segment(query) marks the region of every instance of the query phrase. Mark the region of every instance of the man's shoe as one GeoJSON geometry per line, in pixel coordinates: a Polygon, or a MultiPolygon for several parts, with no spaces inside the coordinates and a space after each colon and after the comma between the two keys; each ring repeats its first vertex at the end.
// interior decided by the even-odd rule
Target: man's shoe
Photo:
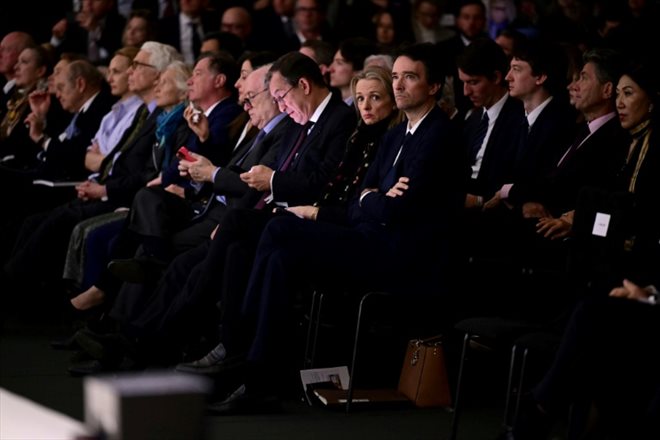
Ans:
{"type": "Polygon", "coordinates": [[[120,334],[98,334],[88,329],[80,329],[74,336],[76,342],[80,348],[88,354],[92,358],[108,364],[118,364],[124,356],[126,352],[126,344],[120,334]]]}
{"type": "Polygon", "coordinates": [[[178,364],[175,368],[176,371],[185,373],[202,374],[215,374],[222,371],[224,362],[226,358],[226,352],[224,344],[220,343],[202,358],[191,362],[178,364]]]}
{"type": "Polygon", "coordinates": [[[108,270],[116,277],[126,282],[133,283],[142,284],[158,276],[165,268],[167,264],[160,260],[148,257],[137,257],[129,259],[116,259],[111,261],[108,265],[108,270]]]}
{"type": "Polygon", "coordinates": [[[207,410],[212,413],[221,414],[237,412],[247,412],[260,411],[274,409],[279,402],[276,396],[272,394],[259,394],[249,393],[245,384],[241,384],[237,389],[232,392],[224,399],[207,405],[207,410]]]}

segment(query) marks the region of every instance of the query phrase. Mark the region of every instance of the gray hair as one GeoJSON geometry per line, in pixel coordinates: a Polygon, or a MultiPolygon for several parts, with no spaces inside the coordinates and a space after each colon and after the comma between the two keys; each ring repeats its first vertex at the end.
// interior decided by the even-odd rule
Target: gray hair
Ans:
{"type": "Polygon", "coordinates": [[[187,82],[192,74],[192,68],[183,61],[175,60],[164,69],[167,70],[172,70],[174,73],[174,80],[175,86],[178,91],[182,93],[186,93],[188,89],[187,82]]]}
{"type": "Polygon", "coordinates": [[[385,54],[374,54],[366,57],[364,61],[364,67],[366,68],[367,66],[374,65],[382,67],[389,70],[391,73],[393,66],[393,59],[391,55],[385,54]]]}
{"type": "Polygon", "coordinates": [[[139,49],[149,53],[149,63],[162,73],[168,65],[176,61],[183,61],[183,57],[173,46],[153,41],[147,41],[139,49]]]}

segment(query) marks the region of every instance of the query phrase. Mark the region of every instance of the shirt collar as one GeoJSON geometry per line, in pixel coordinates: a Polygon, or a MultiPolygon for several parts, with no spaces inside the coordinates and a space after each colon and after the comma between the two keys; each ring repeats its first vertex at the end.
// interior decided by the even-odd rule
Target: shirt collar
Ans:
{"type": "Polygon", "coordinates": [[[89,108],[96,97],[97,95],[98,97],[99,91],[92,96],[83,104],[79,110],[79,113],[85,113],[89,108]]]}
{"type": "Polygon", "coordinates": [[[277,126],[282,119],[287,116],[287,114],[283,112],[281,112],[269,121],[263,128],[263,129],[266,134],[270,133],[275,126],[277,126]]]}
{"type": "Polygon", "coordinates": [[[207,109],[204,113],[207,118],[208,118],[211,113],[220,103],[226,99],[226,97],[217,101],[207,108],[207,109]]]}
{"type": "Polygon", "coordinates": [[[593,120],[588,123],[588,128],[589,126],[590,133],[594,133],[596,131],[610,120],[616,116],[616,112],[611,112],[607,114],[593,120]]]}
{"type": "Polygon", "coordinates": [[[530,126],[531,128],[543,110],[550,102],[553,98],[554,97],[550,96],[528,114],[526,116],[529,128],[530,126]]]}
{"type": "Polygon", "coordinates": [[[414,134],[415,132],[422,122],[434,108],[436,106],[432,106],[416,123],[411,126],[408,123],[406,133],[414,134]]]}
{"type": "Polygon", "coordinates": [[[315,124],[318,120],[330,101],[332,96],[332,93],[328,91],[327,95],[322,102],[321,102],[312,115],[309,119],[309,123],[310,122],[315,124]]]}
{"type": "Polygon", "coordinates": [[[509,96],[506,92],[497,102],[488,109],[486,111],[488,115],[489,119],[489,123],[492,124],[496,120],[500,113],[505,103],[509,96]]]}
{"type": "Polygon", "coordinates": [[[16,82],[16,80],[14,79],[12,79],[8,81],[7,82],[3,87],[3,90],[6,95],[14,86],[16,82]]]}

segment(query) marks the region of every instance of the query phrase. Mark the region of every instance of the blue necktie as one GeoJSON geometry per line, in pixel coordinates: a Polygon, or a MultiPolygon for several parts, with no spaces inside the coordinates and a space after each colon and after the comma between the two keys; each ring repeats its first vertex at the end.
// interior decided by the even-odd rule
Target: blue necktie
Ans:
{"type": "Polygon", "coordinates": [[[481,148],[488,129],[489,118],[487,112],[483,110],[483,114],[477,127],[473,134],[470,144],[470,163],[473,164],[476,160],[477,155],[481,148]]]}
{"type": "Polygon", "coordinates": [[[76,112],[73,116],[71,120],[69,125],[66,127],[65,132],[66,139],[70,139],[74,137],[78,132],[76,125],[77,120],[79,115],[80,115],[80,112],[76,112]]]}

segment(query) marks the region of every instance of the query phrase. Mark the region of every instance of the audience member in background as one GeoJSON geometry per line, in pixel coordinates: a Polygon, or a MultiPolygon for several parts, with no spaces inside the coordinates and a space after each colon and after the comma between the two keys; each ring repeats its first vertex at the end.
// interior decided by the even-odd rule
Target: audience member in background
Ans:
{"type": "Polygon", "coordinates": [[[156,23],[150,10],[140,9],[138,10],[132,10],[122,34],[122,43],[124,47],[134,47],[138,49],[141,47],[144,42],[154,40],[156,33],[156,23]]]}
{"type": "Polygon", "coordinates": [[[379,66],[391,72],[393,65],[393,59],[391,55],[385,54],[375,54],[369,56],[365,58],[364,67],[373,66],[379,66]]]}
{"type": "Polygon", "coordinates": [[[487,22],[488,35],[494,40],[505,30],[516,17],[516,6],[512,0],[490,0],[489,15],[487,22]]]}
{"type": "Polygon", "coordinates": [[[47,87],[47,78],[50,74],[53,66],[53,62],[48,51],[41,46],[31,46],[21,51],[14,69],[13,81],[17,90],[12,95],[6,105],[6,111],[0,121],[0,156],[3,160],[3,164],[19,168],[29,164],[33,164],[35,158],[27,156],[34,152],[34,146],[29,136],[25,121],[30,109],[28,95],[38,88],[43,92],[47,87]]]}
{"type": "Polygon", "coordinates": [[[242,41],[243,50],[254,50],[262,47],[261,42],[253,40],[253,32],[252,17],[246,8],[239,6],[235,6],[225,10],[221,18],[220,31],[231,33],[237,36],[242,41]]]}
{"type": "Polygon", "coordinates": [[[69,21],[65,18],[56,23],[52,29],[51,44],[57,48],[59,53],[68,52],[83,53],[88,60],[95,64],[106,65],[113,53],[121,47],[122,41],[122,34],[125,24],[125,18],[118,13],[115,0],[81,1],[81,10],[76,15],[74,21],[69,21]]]}
{"type": "Polygon", "coordinates": [[[368,40],[363,38],[355,38],[342,41],[339,48],[335,54],[332,63],[329,68],[330,80],[330,86],[338,89],[341,94],[342,98],[347,105],[353,106],[353,98],[351,90],[351,81],[354,75],[362,70],[364,66],[364,61],[366,57],[377,52],[376,46],[368,40]]]}
{"type": "Polygon", "coordinates": [[[234,59],[240,59],[243,54],[243,44],[239,37],[232,33],[224,32],[210,32],[205,35],[203,39],[200,51],[202,53],[209,52],[216,53],[223,50],[231,54],[234,59]]]}
{"type": "Polygon", "coordinates": [[[330,65],[332,64],[334,55],[336,51],[334,46],[330,43],[320,40],[308,40],[301,44],[299,51],[313,59],[317,63],[326,82],[328,85],[330,83],[329,72],[330,65]]]}
{"type": "Polygon", "coordinates": [[[510,29],[506,29],[502,30],[494,40],[503,50],[509,59],[510,60],[517,47],[526,37],[522,34],[515,30],[510,29]]]}
{"type": "Polygon", "coordinates": [[[439,43],[447,40],[456,35],[454,31],[445,27],[441,23],[441,19],[444,12],[442,6],[441,0],[415,0],[413,4],[412,29],[417,43],[429,42],[432,43],[439,43]]]}
{"type": "Polygon", "coordinates": [[[333,38],[330,34],[328,25],[326,21],[326,2],[322,0],[296,0],[293,18],[295,32],[294,39],[296,50],[303,43],[308,40],[317,40],[319,39],[332,42],[333,38]]]}
{"type": "Polygon", "coordinates": [[[201,52],[201,43],[203,38],[206,33],[219,29],[219,17],[207,12],[205,8],[206,2],[202,0],[179,0],[179,13],[160,19],[158,23],[158,31],[159,35],[158,40],[174,47],[182,54],[185,62],[192,66],[201,52]]]}
{"type": "Polygon", "coordinates": [[[455,103],[455,107],[459,110],[459,114],[465,114],[472,106],[469,99],[462,93],[462,85],[458,77],[458,71],[456,65],[457,58],[462,54],[465,48],[471,44],[474,40],[487,37],[485,32],[486,18],[486,12],[484,3],[480,0],[462,0],[459,4],[456,13],[455,23],[457,34],[449,39],[443,42],[438,45],[439,56],[447,59],[448,67],[447,75],[451,76],[453,84],[455,103]]]}
{"type": "Polygon", "coordinates": [[[27,47],[35,45],[32,38],[29,34],[22,32],[10,32],[1,39],[0,44],[0,75],[2,75],[2,89],[0,92],[0,119],[2,119],[7,111],[7,104],[13,93],[17,91],[14,79],[15,72],[14,68],[18,60],[19,54],[27,47]]]}

